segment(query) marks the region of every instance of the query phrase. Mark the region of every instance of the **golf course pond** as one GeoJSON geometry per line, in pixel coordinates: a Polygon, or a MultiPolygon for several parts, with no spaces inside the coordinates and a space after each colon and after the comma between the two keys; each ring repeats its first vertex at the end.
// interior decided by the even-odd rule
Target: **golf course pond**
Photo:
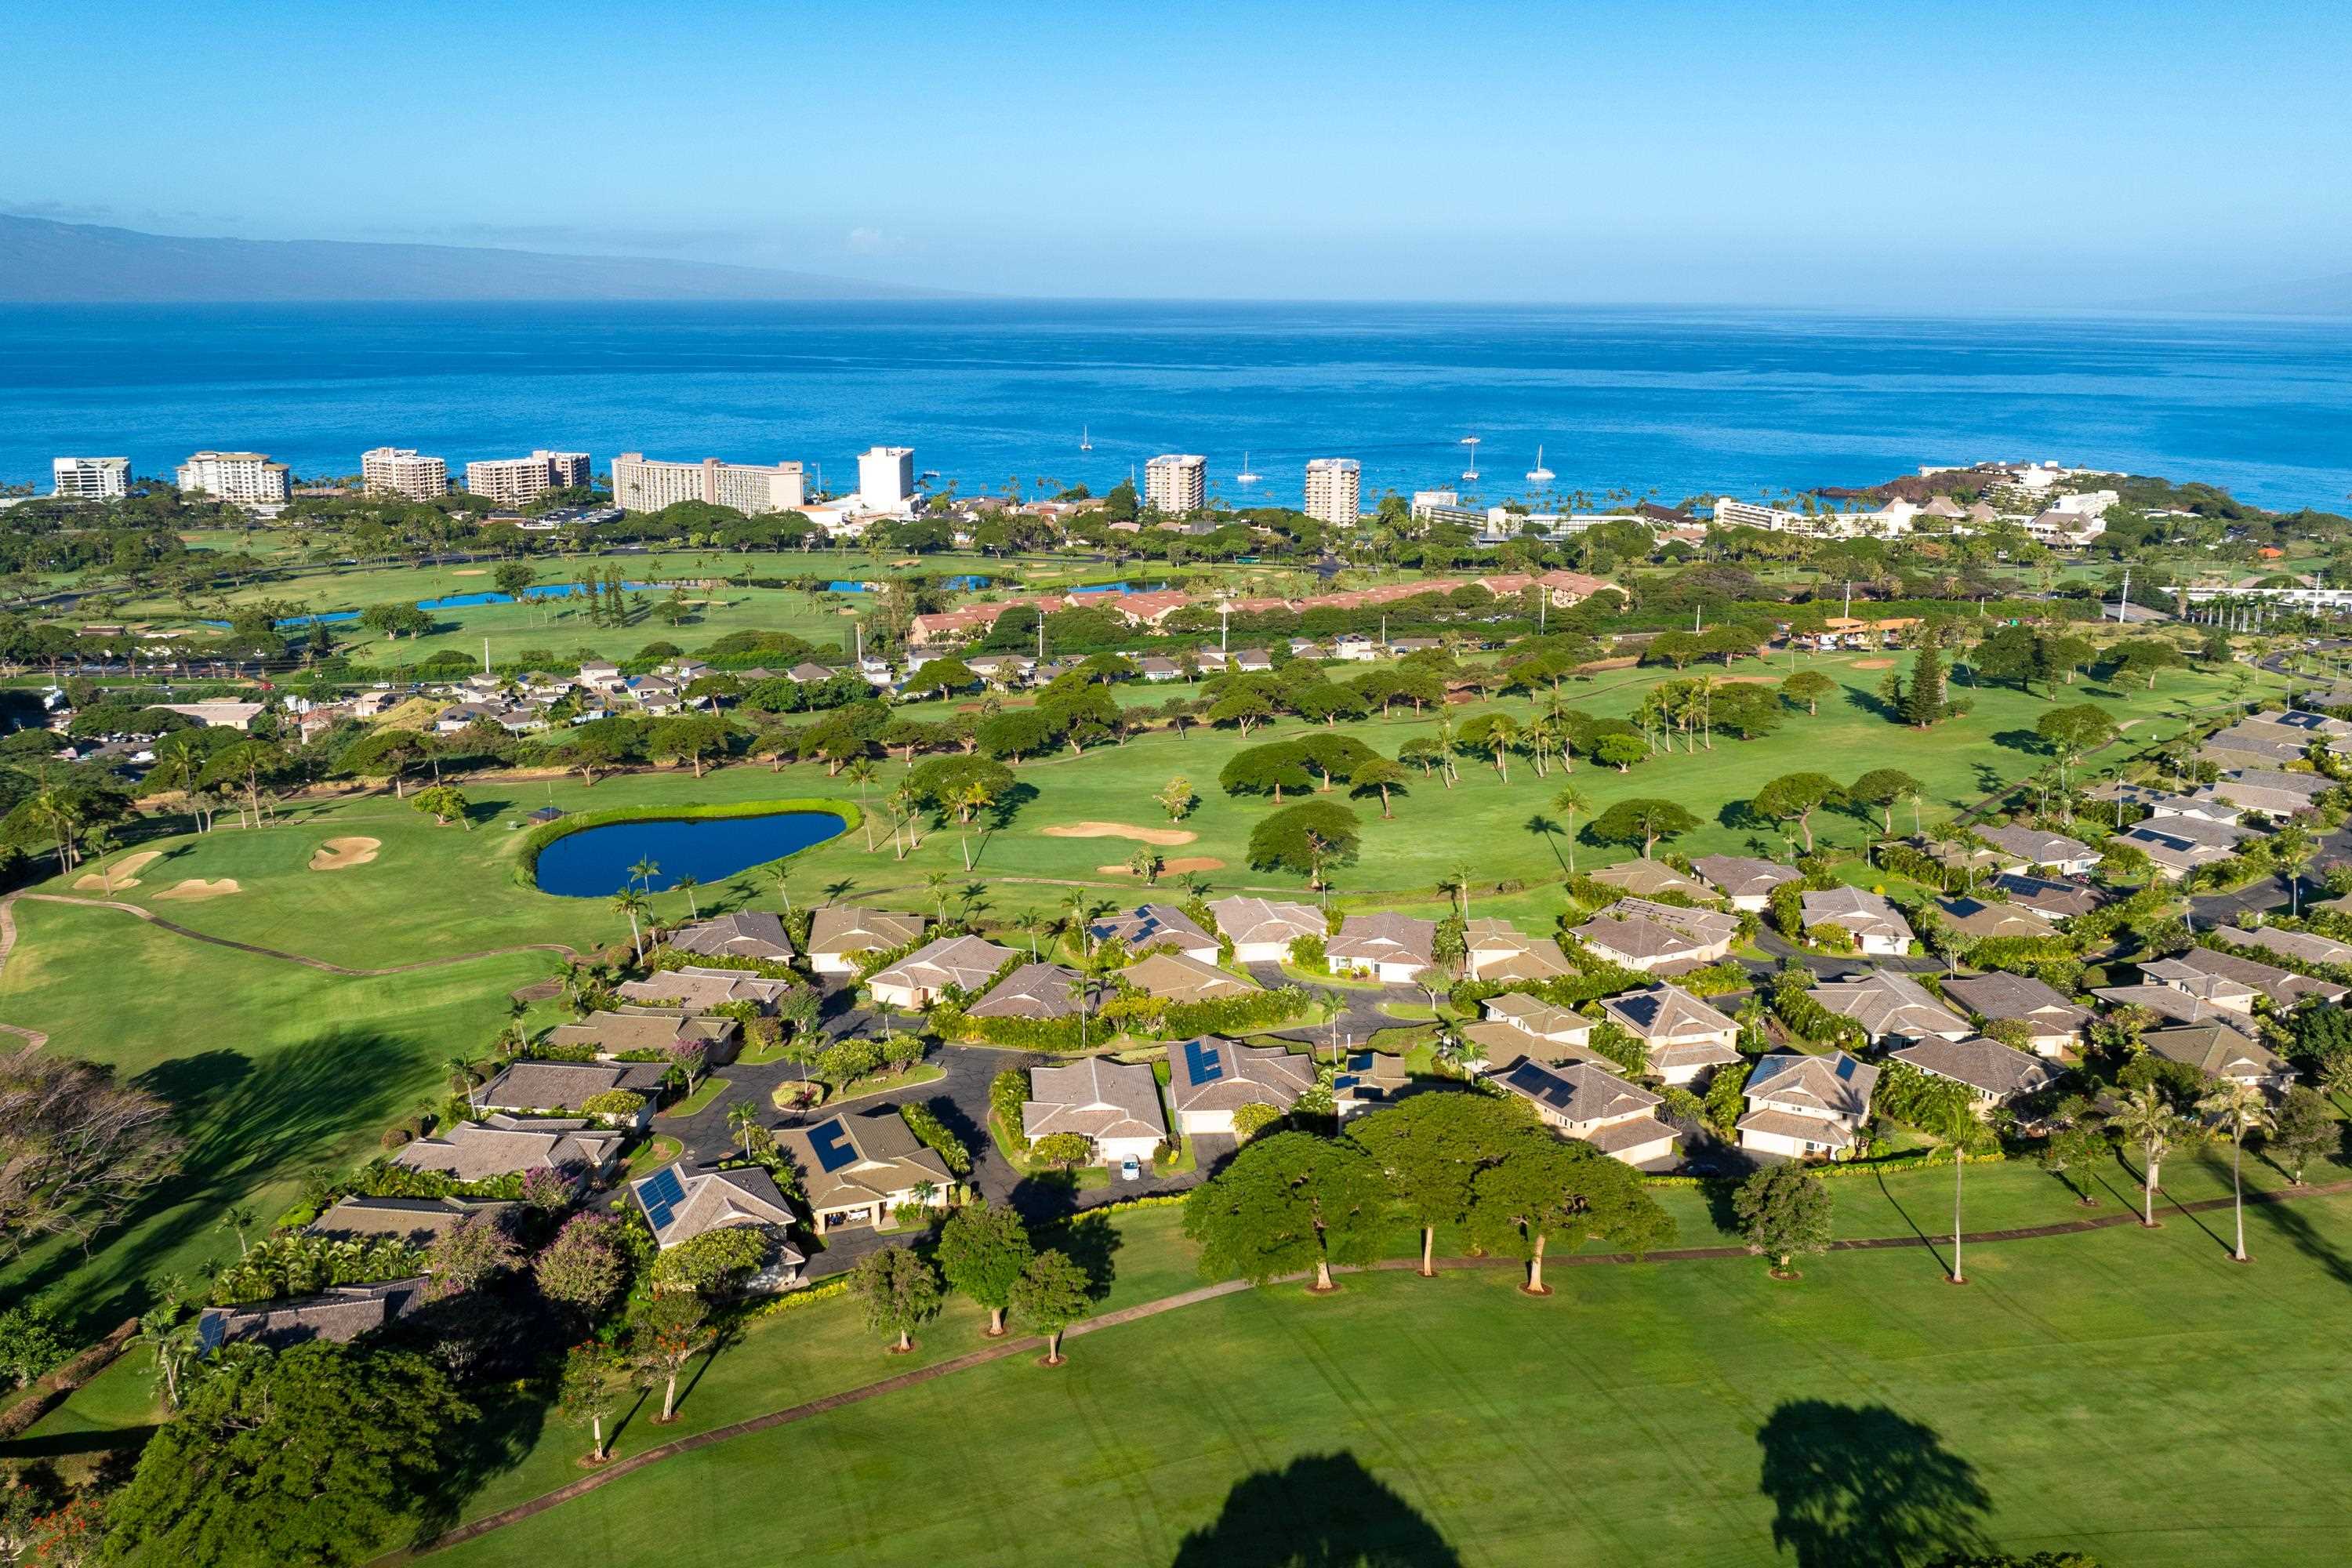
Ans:
{"type": "Polygon", "coordinates": [[[631,885],[646,885],[656,893],[675,887],[681,874],[707,886],[827,840],[845,829],[845,818],[828,812],[794,810],[756,816],[702,819],[651,818],[593,826],[558,837],[540,850],[535,876],[541,891],[569,897],[611,897],[631,885]],[[634,868],[646,862],[658,868],[642,879],[634,868]]]}

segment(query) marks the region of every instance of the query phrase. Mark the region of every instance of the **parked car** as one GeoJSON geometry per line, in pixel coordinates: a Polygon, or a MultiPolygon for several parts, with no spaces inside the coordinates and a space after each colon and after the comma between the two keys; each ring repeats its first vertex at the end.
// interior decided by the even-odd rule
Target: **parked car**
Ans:
{"type": "Polygon", "coordinates": [[[1118,1169],[1119,1180],[1129,1182],[1136,1182],[1141,1180],[1141,1170],[1138,1161],[1131,1157],[1122,1161],[1118,1169]]]}

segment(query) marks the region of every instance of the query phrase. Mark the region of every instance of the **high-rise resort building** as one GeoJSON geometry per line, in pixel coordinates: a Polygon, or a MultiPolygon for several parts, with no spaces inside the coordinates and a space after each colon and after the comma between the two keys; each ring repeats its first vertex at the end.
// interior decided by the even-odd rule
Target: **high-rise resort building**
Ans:
{"type": "Polygon", "coordinates": [[[551,489],[586,488],[592,481],[591,454],[582,452],[553,452],[540,450],[526,458],[470,461],[465,468],[465,488],[468,492],[509,506],[521,505],[551,489]]]}
{"type": "Polygon", "coordinates": [[[1145,505],[1169,514],[1191,513],[1205,506],[1205,457],[1199,455],[1163,454],[1151,458],[1145,464],[1145,505]]]}
{"type": "Polygon", "coordinates": [[[420,456],[415,449],[383,447],[362,454],[362,489],[370,495],[394,494],[415,500],[436,499],[448,493],[446,461],[438,457],[420,456]]]}
{"type": "Polygon", "coordinates": [[[1306,465],[1304,508],[1307,515],[1329,525],[1353,527],[1360,521],[1360,462],[1349,458],[1325,458],[1313,459],[1306,465]]]}
{"type": "Polygon", "coordinates": [[[215,500],[251,505],[278,505],[289,500],[290,491],[288,465],[272,461],[266,453],[198,451],[176,469],[176,485],[183,492],[205,495],[215,500]]]}
{"type": "Polygon", "coordinates": [[[612,468],[613,501],[627,512],[656,511],[681,501],[697,500],[734,509],[751,515],[801,509],[807,502],[803,466],[796,461],[769,466],[731,464],[713,458],[696,462],[649,460],[640,453],[624,453],[614,458],[612,468]]]}
{"type": "Polygon", "coordinates": [[[858,457],[858,500],[863,510],[904,515],[911,512],[914,494],[913,448],[875,446],[858,457]]]}
{"type": "Polygon", "coordinates": [[[125,457],[90,458],[62,457],[52,459],[53,495],[60,498],[102,500],[126,497],[130,460],[125,457]]]}

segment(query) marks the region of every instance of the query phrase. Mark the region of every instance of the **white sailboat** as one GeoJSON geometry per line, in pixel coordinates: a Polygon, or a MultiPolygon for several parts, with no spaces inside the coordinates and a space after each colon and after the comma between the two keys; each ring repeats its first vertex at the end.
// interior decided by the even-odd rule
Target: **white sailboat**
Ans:
{"type": "Polygon", "coordinates": [[[1539,485],[1550,483],[1557,478],[1556,474],[1543,464],[1543,447],[1539,444],[1537,465],[1524,476],[1529,483],[1539,485]]]}
{"type": "Polygon", "coordinates": [[[1480,477],[1476,463],[1477,447],[1482,438],[1475,436],[1468,436],[1461,438],[1459,443],[1469,448],[1468,466],[1460,477],[1465,480],[1475,482],[1480,477]]]}
{"type": "Polygon", "coordinates": [[[1081,452],[1090,452],[1093,448],[1090,437],[1090,434],[1087,426],[1082,426],[1082,436],[1080,448],[1081,452]]]}
{"type": "Polygon", "coordinates": [[[1234,476],[1236,483],[1244,486],[1254,486],[1260,481],[1260,477],[1251,470],[1249,452],[1245,450],[1244,457],[1244,470],[1234,476]]]}

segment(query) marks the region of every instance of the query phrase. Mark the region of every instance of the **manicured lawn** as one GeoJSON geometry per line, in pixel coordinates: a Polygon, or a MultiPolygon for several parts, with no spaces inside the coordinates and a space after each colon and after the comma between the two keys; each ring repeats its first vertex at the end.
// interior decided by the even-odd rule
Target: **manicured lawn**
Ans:
{"type": "MultiPolygon", "coordinates": [[[[2254,1267],[2236,1267],[2195,1224],[1979,1247],[1958,1291],[1923,1251],[1810,1259],[1801,1282],[1776,1283],[1755,1260],[1555,1271],[1553,1299],[1524,1299],[1507,1270],[1349,1277],[1328,1301],[1286,1286],[1244,1293],[1075,1341],[1063,1369],[1015,1357],[654,1467],[443,1556],[455,1568],[587,1557],[622,1568],[729,1553],[773,1521],[775,1477],[791,1475],[795,1555],[865,1564],[1284,1562],[1640,1563],[1921,1563],[1951,1549],[2082,1549],[2113,1564],[2324,1563],[2340,1557],[2343,1404],[2332,1321],[2347,1305],[2352,1204],[2331,1198],[2253,1216],[2254,1267]]],[[[813,1396],[835,1382],[771,1384],[767,1398],[813,1396]]]]}
{"type": "Polygon", "coordinates": [[[299,1179],[313,1169],[345,1167],[372,1152],[384,1126],[446,1095],[442,1063],[452,1055],[482,1056],[507,1016],[506,992],[551,973],[553,956],[529,952],[376,978],[347,978],[190,941],[109,911],[20,901],[15,912],[21,938],[0,979],[0,1018],[51,1034],[47,1051],[106,1064],[174,1105],[187,1145],[184,1174],[158,1188],[84,1263],[79,1247],[47,1242],[0,1270],[0,1300],[48,1288],[94,1336],[138,1309],[153,1282],[176,1272],[195,1288],[199,1263],[235,1256],[236,1241],[215,1224],[231,1203],[249,1203],[268,1221],[292,1205],[299,1179]]]}
{"type": "Polygon", "coordinates": [[[683,1119],[690,1117],[707,1108],[730,1087],[730,1079],[715,1075],[706,1079],[692,1093],[658,1114],[667,1118],[683,1119]]]}

